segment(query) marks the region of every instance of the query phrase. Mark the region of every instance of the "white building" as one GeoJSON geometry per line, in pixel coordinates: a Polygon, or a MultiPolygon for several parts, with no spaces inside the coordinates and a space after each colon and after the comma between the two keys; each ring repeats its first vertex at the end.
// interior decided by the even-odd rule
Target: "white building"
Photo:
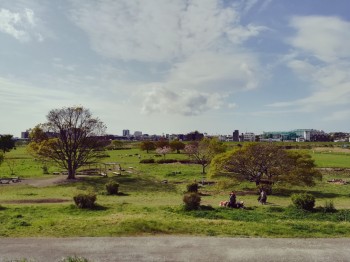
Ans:
{"type": "Polygon", "coordinates": [[[135,137],[138,138],[142,136],[142,132],[140,131],[135,131],[134,134],[135,137]]]}
{"type": "Polygon", "coordinates": [[[255,141],[255,134],[253,133],[247,133],[247,132],[241,135],[243,135],[243,141],[248,141],[252,142],[255,141]]]}

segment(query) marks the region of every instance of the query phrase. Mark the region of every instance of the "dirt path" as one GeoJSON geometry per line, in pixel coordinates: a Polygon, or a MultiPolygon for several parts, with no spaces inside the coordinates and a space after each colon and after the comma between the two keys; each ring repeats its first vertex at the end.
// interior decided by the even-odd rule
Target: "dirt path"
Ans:
{"type": "Polygon", "coordinates": [[[52,262],[61,261],[62,257],[75,256],[87,258],[89,262],[102,261],[121,261],[125,262],[148,261],[194,261],[209,262],[243,261],[247,262],[282,261],[350,261],[350,238],[328,239],[277,239],[255,238],[232,238],[198,237],[160,236],[158,237],[115,237],[93,238],[89,237],[81,238],[0,238],[0,261],[23,261],[23,257],[31,261],[39,261],[52,262]]]}
{"type": "Polygon", "coordinates": [[[19,182],[15,183],[3,184],[0,185],[2,186],[10,186],[23,185],[28,185],[36,187],[44,187],[56,185],[60,184],[73,183],[81,180],[81,177],[73,180],[67,180],[67,176],[57,176],[49,178],[29,179],[23,179],[19,182]]]}

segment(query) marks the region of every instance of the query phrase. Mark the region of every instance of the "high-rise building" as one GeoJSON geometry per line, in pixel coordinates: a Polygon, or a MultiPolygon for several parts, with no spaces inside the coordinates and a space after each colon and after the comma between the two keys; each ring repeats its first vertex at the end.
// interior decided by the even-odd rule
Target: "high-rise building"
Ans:
{"type": "Polygon", "coordinates": [[[130,130],[126,129],[124,130],[123,131],[123,136],[128,137],[130,136],[130,130]]]}
{"type": "Polygon", "coordinates": [[[238,142],[239,140],[239,130],[236,130],[233,132],[233,136],[232,141],[234,141],[238,142]]]}

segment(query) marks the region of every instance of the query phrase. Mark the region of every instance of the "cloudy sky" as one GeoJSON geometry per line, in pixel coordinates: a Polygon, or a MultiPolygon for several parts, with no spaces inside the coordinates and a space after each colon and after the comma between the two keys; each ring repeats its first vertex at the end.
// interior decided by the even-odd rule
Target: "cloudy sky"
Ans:
{"type": "Polygon", "coordinates": [[[0,0],[0,134],[9,133],[20,137],[20,132],[44,122],[50,109],[80,105],[88,108],[107,125],[107,132],[111,134],[121,134],[123,129],[137,130],[147,134],[185,133],[196,130],[210,134],[231,134],[235,128],[243,132],[279,131],[300,128],[312,128],[328,131],[350,131],[350,1],[346,0],[111,0],[0,0]]]}

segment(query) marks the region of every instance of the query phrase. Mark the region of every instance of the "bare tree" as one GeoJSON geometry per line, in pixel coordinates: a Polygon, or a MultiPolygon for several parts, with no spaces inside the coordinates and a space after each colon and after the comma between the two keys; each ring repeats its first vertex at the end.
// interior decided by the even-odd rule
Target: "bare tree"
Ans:
{"type": "Polygon", "coordinates": [[[68,108],[55,109],[50,111],[47,116],[47,122],[34,128],[31,133],[31,141],[29,145],[30,150],[43,159],[47,159],[53,161],[63,168],[68,171],[68,175],[67,179],[74,179],[78,168],[88,164],[95,163],[105,155],[103,151],[105,146],[110,142],[103,138],[106,127],[98,118],[93,117],[88,109],[81,107],[66,107],[68,108]]]}
{"type": "Polygon", "coordinates": [[[202,174],[205,174],[205,168],[209,165],[211,161],[217,154],[225,152],[226,148],[224,144],[218,141],[217,139],[203,138],[200,142],[196,142],[189,144],[186,145],[184,151],[199,164],[202,165],[202,174]]]}

